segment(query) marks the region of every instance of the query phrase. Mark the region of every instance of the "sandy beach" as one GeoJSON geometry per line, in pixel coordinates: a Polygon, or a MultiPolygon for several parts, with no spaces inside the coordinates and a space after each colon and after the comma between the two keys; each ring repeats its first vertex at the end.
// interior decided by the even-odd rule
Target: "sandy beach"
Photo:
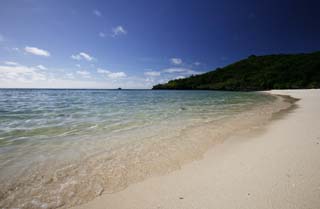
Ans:
{"type": "Polygon", "coordinates": [[[320,131],[319,126],[320,110],[320,90],[275,90],[268,93],[286,95],[301,99],[296,103],[297,108],[277,117],[273,121],[263,128],[250,133],[234,136],[206,152],[202,159],[190,163],[177,170],[166,175],[153,177],[141,182],[131,185],[124,190],[113,194],[104,194],[90,202],[76,207],[78,209],[100,209],[104,208],[117,209],[177,209],[238,208],[256,208],[263,209],[280,208],[284,209],[288,208],[313,209],[320,208],[320,131]]]}

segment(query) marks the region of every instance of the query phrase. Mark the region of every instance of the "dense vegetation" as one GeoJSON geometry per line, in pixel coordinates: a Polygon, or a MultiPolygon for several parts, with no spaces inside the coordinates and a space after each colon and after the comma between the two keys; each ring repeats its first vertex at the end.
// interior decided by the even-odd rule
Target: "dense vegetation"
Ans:
{"type": "Polygon", "coordinates": [[[314,52],[316,53],[304,54],[285,55],[283,54],[277,55],[257,56],[253,55],[248,58],[222,68],[218,68],[215,70],[200,75],[196,75],[183,79],[172,80],[165,84],[159,84],[154,86],[153,89],[169,89],[216,90],[234,90],[243,91],[258,90],[281,89],[317,88],[320,88],[320,52],[314,52]]]}

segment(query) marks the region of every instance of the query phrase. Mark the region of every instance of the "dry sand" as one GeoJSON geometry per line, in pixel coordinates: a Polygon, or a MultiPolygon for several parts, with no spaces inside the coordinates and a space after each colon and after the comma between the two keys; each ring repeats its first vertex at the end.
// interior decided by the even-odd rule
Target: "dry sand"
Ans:
{"type": "Polygon", "coordinates": [[[253,208],[260,209],[320,209],[320,90],[276,90],[269,93],[293,96],[302,99],[297,102],[298,108],[276,119],[260,130],[253,133],[240,136],[235,136],[216,146],[206,153],[202,159],[188,164],[178,170],[163,176],[152,177],[142,182],[131,185],[123,191],[112,194],[105,194],[86,204],[76,207],[80,209],[189,209],[209,209],[213,208],[222,209],[249,209],[253,208]]]}

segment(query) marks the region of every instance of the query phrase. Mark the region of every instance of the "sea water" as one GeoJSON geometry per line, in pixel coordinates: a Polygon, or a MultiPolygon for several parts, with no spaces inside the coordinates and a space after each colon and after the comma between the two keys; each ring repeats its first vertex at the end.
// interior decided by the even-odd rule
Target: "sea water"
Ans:
{"type": "Polygon", "coordinates": [[[217,143],[221,143],[225,138],[242,130],[247,130],[269,120],[272,114],[288,106],[281,98],[256,92],[188,91],[117,90],[79,90],[1,89],[0,94],[0,208],[51,208],[68,207],[86,202],[103,193],[110,193],[122,190],[130,184],[144,179],[149,176],[163,174],[179,168],[185,163],[198,158],[210,147],[217,143]]]}

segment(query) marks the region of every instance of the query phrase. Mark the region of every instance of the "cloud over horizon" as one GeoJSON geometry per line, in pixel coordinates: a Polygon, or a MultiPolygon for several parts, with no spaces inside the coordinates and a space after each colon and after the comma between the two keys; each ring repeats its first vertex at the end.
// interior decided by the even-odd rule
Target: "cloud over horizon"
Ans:
{"type": "Polygon", "coordinates": [[[77,73],[75,74],[77,74],[85,78],[90,78],[91,77],[91,73],[85,70],[79,70],[75,72],[77,73]]]}
{"type": "Polygon", "coordinates": [[[45,80],[47,78],[46,77],[43,73],[39,72],[37,68],[21,65],[20,64],[13,62],[7,62],[6,65],[0,65],[0,80],[2,81],[17,82],[29,82],[41,80],[45,80]]]}
{"type": "Polygon", "coordinates": [[[195,71],[191,69],[185,68],[169,68],[162,70],[162,72],[169,73],[179,73],[187,75],[195,75],[203,73],[204,72],[195,71]]]}
{"type": "Polygon", "coordinates": [[[127,76],[125,72],[111,72],[111,71],[100,68],[98,68],[97,71],[99,74],[103,74],[108,78],[113,79],[117,79],[127,77],[127,76]]]}
{"type": "Polygon", "coordinates": [[[159,76],[161,75],[161,72],[155,71],[147,71],[149,72],[145,72],[144,75],[149,76],[154,76],[152,77],[159,76]]]}
{"type": "MultiPolygon", "coordinates": [[[[25,45],[20,45],[19,42],[11,44],[12,39],[6,39],[1,45],[8,45],[3,47],[5,54],[3,57],[4,61],[0,61],[0,73],[1,87],[5,86],[10,87],[14,86],[19,87],[48,88],[48,85],[58,84],[65,88],[68,87],[73,88],[76,86],[81,88],[86,88],[90,86],[105,88],[122,87],[145,88],[149,88],[158,83],[165,82],[171,79],[186,77],[186,76],[201,73],[193,70],[197,65],[192,63],[186,68],[188,61],[187,56],[183,56],[185,60],[177,57],[162,59],[158,62],[156,57],[152,57],[148,60],[149,66],[140,65],[142,66],[135,65],[141,57],[140,53],[135,57],[121,56],[128,48],[131,37],[129,37],[125,40],[115,38],[129,34],[126,28],[122,25],[111,23],[106,30],[104,25],[100,25],[94,31],[90,31],[90,36],[76,33],[78,42],[72,43],[72,41],[64,42],[65,48],[54,44],[58,42],[49,43],[48,40],[36,39],[29,42],[35,44],[25,45]],[[92,37],[99,41],[98,43],[88,39],[90,42],[82,40],[83,37],[92,37]],[[110,66],[112,70],[107,70],[103,68],[97,68],[97,65],[102,66],[110,66]],[[41,57],[52,57],[51,51],[56,55],[49,59],[41,59],[41,57]],[[43,48],[38,46],[48,46],[48,50],[43,48]],[[100,38],[105,38],[103,43],[100,38]],[[79,84],[84,84],[84,86],[80,87],[79,84]],[[34,57],[27,55],[35,55],[34,57]],[[116,47],[121,46],[121,48],[116,47]]],[[[104,18],[101,11],[96,9],[87,11],[95,25],[100,24],[104,18]],[[101,17],[101,19],[94,18],[94,16],[101,17]]],[[[0,33],[0,39],[4,40],[0,33]]],[[[159,56],[167,57],[163,54],[159,56]]]]}

